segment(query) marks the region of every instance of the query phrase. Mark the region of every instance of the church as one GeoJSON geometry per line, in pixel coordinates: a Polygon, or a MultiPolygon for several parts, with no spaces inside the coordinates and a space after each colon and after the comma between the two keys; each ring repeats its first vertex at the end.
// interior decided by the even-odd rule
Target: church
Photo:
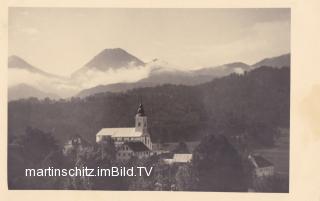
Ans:
{"type": "Polygon", "coordinates": [[[141,102],[138,108],[137,113],[135,116],[135,127],[119,128],[102,128],[96,135],[96,142],[98,143],[106,139],[111,137],[114,141],[116,147],[118,148],[125,144],[128,144],[128,142],[140,142],[139,144],[146,146],[146,147],[150,152],[152,149],[152,144],[149,132],[148,133],[147,121],[147,117],[145,114],[144,108],[141,102]]]}

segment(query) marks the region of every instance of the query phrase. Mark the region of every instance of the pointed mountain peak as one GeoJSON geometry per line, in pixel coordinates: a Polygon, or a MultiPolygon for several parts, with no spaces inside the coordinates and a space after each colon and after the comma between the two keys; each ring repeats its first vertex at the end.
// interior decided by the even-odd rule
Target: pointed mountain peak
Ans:
{"type": "Polygon", "coordinates": [[[121,53],[130,54],[128,52],[121,48],[105,48],[105,49],[100,52],[103,53],[121,53]]]}
{"type": "Polygon", "coordinates": [[[122,56],[129,55],[133,56],[132,55],[123,49],[121,48],[105,48],[107,49],[103,49],[97,56],[107,56],[111,55],[116,56],[122,56]]]}
{"type": "Polygon", "coordinates": [[[111,49],[104,49],[85,65],[85,67],[89,68],[93,68],[102,71],[106,71],[110,69],[116,69],[124,67],[139,66],[143,66],[144,62],[132,55],[126,51],[120,48],[113,48],[111,49]]]}

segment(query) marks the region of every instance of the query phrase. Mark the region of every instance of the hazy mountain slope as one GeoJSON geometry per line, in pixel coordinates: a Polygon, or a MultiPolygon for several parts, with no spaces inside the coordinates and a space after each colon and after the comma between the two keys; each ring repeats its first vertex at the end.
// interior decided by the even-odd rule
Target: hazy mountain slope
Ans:
{"type": "Polygon", "coordinates": [[[47,98],[55,99],[60,98],[56,95],[51,93],[44,92],[40,90],[26,84],[20,84],[15,86],[9,87],[8,92],[8,101],[21,99],[26,98],[35,97],[39,99],[43,99],[49,97],[47,98]]]}
{"type": "Polygon", "coordinates": [[[136,88],[151,87],[159,85],[157,84],[159,83],[149,82],[135,82],[133,83],[120,83],[105,85],[99,85],[95,87],[87,89],[85,89],[81,91],[77,94],[77,97],[81,97],[84,98],[84,97],[99,93],[110,92],[115,92],[113,93],[119,92],[123,92],[136,88]]]}
{"type": "Polygon", "coordinates": [[[95,87],[82,90],[75,96],[84,98],[84,97],[92,95],[99,93],[110,92],[125,92],[132,89],[148,87],[153,87],[162,85],[166,84],[187,85],[192,85],[204,83],[213,79],[209,76],[192,76],[174,75],[170,74],[166,75],[162,74],[163,75],[157,75],[148,77],[137,82],[129,83],[120,83],[105,85],[99,85],[95,87]]]}
{"type": "Polygon", "coordinates": [[[290,63],[291,55],[290,53],[282,55],[276,57],[268,58],[262,60],[252,65],[252,68],[255,68],[263,66],[268,66],[281,68],[282,67],[290,67],[290,63]]]}
{"type": "Polygon", "coordinates": [[[62,77],[49,73],[48,73],[37,68],[33,66],[20,57],[15,55],[13,55],[8,58],[8,68],[11,69],[17,69],[26,70],[30,72],[40,74],[40,75],[52,78],[62,78],[62,77]]]}
{"type": "Polygon", "coordinates": [[[159,85],[167,84],[186,85],[195,85],[211,81],[212,79],[221,77],[226,76],[232,73],[242,73],[250,68],[250,66],[246,64],[242,63],[234,63],[222,65],[223,66],[205,68],[193,71],[186,71],[178,70],[179,68],[164,61],[156,59],[151,62],[146,64],[146,67],[151,69],[150,70],[149,76],[138,81],[133,83],[120,83],[108,85],[100,85],[96,87],[86,89],[80,92],[77,96],[83,97],[95,94],[95,93],[112,92],[123,92],[131,89],[143,87],[151,87],[159,85]]]}
{"type": "Polygon", "coordinates": [[[148,87],[152,87],[163,84],[187,84],[192,77],[193,80],[192,74],[186,71],[178,70],[179,68],[165,61],[157,59],[155,59],[150,62],[146,63],[144,67],[149,72],[146,78],[141,79],[136,82],[126,82],[111,84],[104,85],[100,85],[91,88],[85,89],[78,93],[77,96],[82,97],[92,95],[97,93],[110,92],[123,92],[132,89],[137,88],[148,87]]]}
{"type": "Polygon", "coordinates": [[[211,75],[215,77],[222,77],[228,75],[232,73],[238,73],[240,74],[251,69],[250,66],[244,63],[240,62],[236,62],[234,63],[226,64],[219,66],[215,67],[211,67],[203,68],[196,70],[193,71],[194,74],[199,75],[211,75]]]}

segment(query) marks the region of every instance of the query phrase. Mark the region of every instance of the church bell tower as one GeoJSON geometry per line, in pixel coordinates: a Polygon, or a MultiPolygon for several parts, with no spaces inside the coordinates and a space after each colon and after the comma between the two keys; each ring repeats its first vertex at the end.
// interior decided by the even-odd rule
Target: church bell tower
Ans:
{"type": "Polygon", "coordinates": [[[137,113],[135,117],[135,131],[145,133],[147,133],[147,116],[145,114],[144,109],[142,104],[141,102],[138,108],[137,113]]]}

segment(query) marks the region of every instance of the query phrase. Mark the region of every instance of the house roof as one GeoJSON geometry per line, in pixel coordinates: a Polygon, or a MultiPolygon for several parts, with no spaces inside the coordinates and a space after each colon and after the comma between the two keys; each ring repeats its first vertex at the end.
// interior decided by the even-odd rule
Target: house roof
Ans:
{"type": "Polygon", "coordinates": [[[273,166],[273,164],[269,161],[263,157],[259,155],[253,155],[255,156],[251,156],[251,159],[253,163],[256,168],[266,167],[273,166]]]}
{"type": "Polygon", "coordinates": [[[174,162],[181,163],[185,163],[190,162],[192,158],[192,154],[174,154],[173,157],[174,162]]]}
{"type": "Polygon", "coordinates": [[[150,151],[149,148],[145,146],[145,144],[140,141],[128,141],[130,142],[125,142],[124,145],[127,145],[132,151],[137,152],[150,151]]]}
{"type": "Polygon", "coordinates": [[[254,156],[254,158],[256,162],[259,167],[264,167],[273,166],[273,164],[269,161],[263,157],[261,156],[254,156]]]}
{"type": "Polygon", "coordinates": [[[166,164],[173,164],[174,162],[174,160],[170,158],[165,158],[167,159],[163,159],[163,162],[166,164]]]}
{"type": "Polygon", "coordinates": [[[120,137],[140,137],[144,134],[142,132],[136,131],[134,127],[130,127],[132,128],[102,128],[97,134],[97,136],[103,136],[120,137]]]}
{"type": "Polygon", "coordinates": [[[168,164],[179,163],[186,163],[191,162],[192,156],[192,154],[176,154],[168,155],[169,154],[163,156],[168,156],[161,159],[165,162],[164,163],[168,164]]]}

